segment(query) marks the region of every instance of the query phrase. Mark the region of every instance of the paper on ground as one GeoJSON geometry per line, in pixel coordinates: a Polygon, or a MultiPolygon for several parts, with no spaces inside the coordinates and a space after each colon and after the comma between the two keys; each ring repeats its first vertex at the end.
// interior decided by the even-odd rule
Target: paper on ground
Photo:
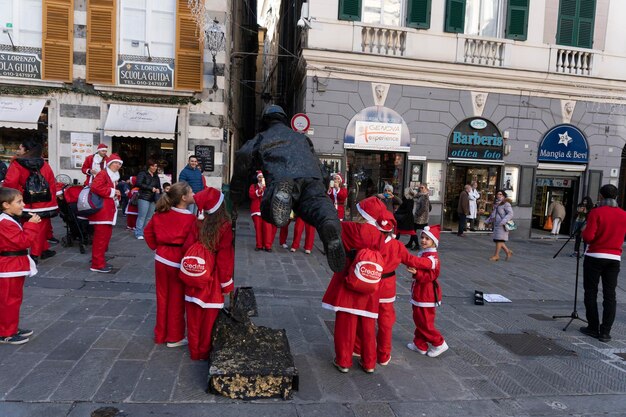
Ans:
{"type": "Polygon", "coordinates": [[[509,303],[512,301],[511,300],[499,294],[484,294],[483,296],[484,300],[488,302],[499,303],[509,303]]]}

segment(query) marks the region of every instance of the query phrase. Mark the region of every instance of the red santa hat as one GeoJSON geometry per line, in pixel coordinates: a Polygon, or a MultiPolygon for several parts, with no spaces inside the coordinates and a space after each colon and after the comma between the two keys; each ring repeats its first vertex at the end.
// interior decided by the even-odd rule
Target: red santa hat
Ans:
{"type": "Polygon", "coordinates": [[[123,164],[123,162],[121,158],[118,154],[114,153],[109,156],[110,157],[106,160],[107,168],[111,163],[115,162],[119,162],[121,164],[123,164]]]}
{"type": "Polygon", "coordinates": [[[436,246],[438,247],[441,229],[440,225],[436,225],[430,226],[426,225],[422,231],[423,234],[425,234],[432,239],[436,246]]]}
{"type": "Polygon", "coordinates": [[[210,214],[214,213],[220,207],[224,200],[224,194],[219,190],[213,187],[209,187],[193,195],[196,204],[198,208],[198,218],[203,220],[204,216],[204,210],[210,214]]]}
{"type": "Polygon", "coordinates": [[[256,176],[257,180],[260,176],[263,176],[263,174],[261,170],[257,170],[259,171],[256,171],[256,176]]]}
{"type": "Polygon", "coordinates": [[[339,179],[338,180],[343,183],[344,181],[342,175],[338,172],[334,174],[335,179],[339,179]]]}
{"type": "Polygon", "coordinates": [[[395,218],[392,213],[385,209],[381,213],[379,217],[376,221],[376,226],[380,231],[385,232],[393,232],[396,226],[396,222],[395,218]]]}
{"type": "Polygon", "coordinates": [[[378,228],[377,219],[380,219],[383,214],[383,211],[387,211],[386,206],[377,197],[373,196],[365,199],[358,203],[357,204],[357,210],[366,221],[370,224],[378,228]]]}
{"type": "Polygon", "coordinates": [[[97,147],[97,151],[100,151],[104,149],[104,150],[108,150],[108,146],[106,144],[102,143],[100,143],[97,147]]]}

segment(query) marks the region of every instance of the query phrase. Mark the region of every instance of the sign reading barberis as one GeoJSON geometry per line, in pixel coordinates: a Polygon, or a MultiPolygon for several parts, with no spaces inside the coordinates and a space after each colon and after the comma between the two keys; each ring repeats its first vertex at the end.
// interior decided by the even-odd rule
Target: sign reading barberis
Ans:
{"type": "Polygon", "coordinates": [[[41,59],[38,54],[28,53],[19,53],[3,51],[0,51],[0,76],[3,77],[22,78],[31,79],[41,79],[41,59]]]}
{"type": "Polygon", "coordinates": [[[173,88],[173,76],[174,68],[168,64],[164,63],[142,62],[133,62],[124,60],[118,62],[118,83],[121,85],[128,85],[148,87],[173,88]]]}
{"type": "Polygon", "coordinates": [[[494,123],[482,118],[471,118],[463,121],[454,128],[449,138],[448,151],[448,158],[459,159],[502,160],[504,153],[504,141],[501,133],[494,123]]]}

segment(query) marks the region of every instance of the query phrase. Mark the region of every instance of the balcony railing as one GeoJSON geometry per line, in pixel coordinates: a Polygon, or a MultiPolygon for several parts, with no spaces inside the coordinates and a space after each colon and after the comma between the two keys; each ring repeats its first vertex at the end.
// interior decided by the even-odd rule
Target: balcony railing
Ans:
{"type": "Polygon", "coordinates": [[[385,55],[404,56],[406,48],[406,44],[407,32],[401,29],[397,29],[381,27],[363,26],[361,30],[361,44],[362,52],[372,53],[385,55]]]}
{"type": "Polygon", "coordinates": [[[470,64],[500,67],[504,65],[504,56],[505,42],[492,39],[470,38],[464,38],[463,52],[463,62],[470,64]]]}
{"type": "Polygon", "coordinates": [[[587,50],[567,49],[557,48],[556,65],[556,72],[560,73],[578,75],[591,75],[593,62],[593,52],[587,50]]]}

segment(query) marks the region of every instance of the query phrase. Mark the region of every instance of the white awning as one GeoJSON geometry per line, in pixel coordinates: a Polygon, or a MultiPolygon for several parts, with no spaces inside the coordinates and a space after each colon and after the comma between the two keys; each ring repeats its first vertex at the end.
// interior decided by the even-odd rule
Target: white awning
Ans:
{"type": "Polygon", "coordinates": [[[104,129],[105,136],[116,136],[160,139],[175,140],[175,131],[178,108],[164,107],[135,106],[130,105],[111,104],[109,110],[104,129]]]}
{"type": "Polygon", "coordinates": [[[570,164],[548,163],[542,163],[540,162],[537,168],[540,170],[566,171],[575,172],[581,172],[586,171],[587,165],[581,164],[570,164]]]}
{"type": "Polygon", "coordinates": [[[46,99],[40,99],[20,97],[0,97],[0,127],[4,127],[20,129],[31,129],[36,130],[38,127],[37,123],[44,107],[46,103],[46,99]]]}

